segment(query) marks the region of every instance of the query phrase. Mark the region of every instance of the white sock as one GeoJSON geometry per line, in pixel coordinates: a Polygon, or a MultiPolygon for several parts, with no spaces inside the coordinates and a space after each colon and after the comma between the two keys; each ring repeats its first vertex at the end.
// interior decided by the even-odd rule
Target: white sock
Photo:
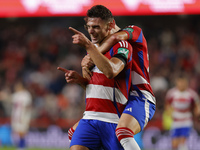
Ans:
{"type": "Polygon", "coordinates": [[[186,144],[182,144],[178,146],[178,150],[188,150],[188,148],[186,144]]]}
{"type": "Polygon", "coordinates": [[[121,144],[125,150],[141,150],[134,138],[125,138],[121,139],[120,144],[121,142],[121,144]]]}
{"type": "Polygon", "coordinates": [[[124,128],[118,128],[116,129],[116,133],[117,137],[121,144],[124,149],[125,150],[141,150],[134,138],[134,133],[128,128],[122,127],[124,128]]]}

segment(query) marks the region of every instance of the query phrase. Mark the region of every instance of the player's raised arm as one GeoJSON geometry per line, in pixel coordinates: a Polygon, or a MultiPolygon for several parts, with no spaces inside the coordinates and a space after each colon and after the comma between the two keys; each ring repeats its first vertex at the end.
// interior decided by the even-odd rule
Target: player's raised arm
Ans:
{"type": "Polygon", "coordinates": [[[67,83],[73,83],[78,84],[85,89],[87,84],[88,84],[88,80],[84,78],[79,74],[75,71],[71,70],[67,70],[67,69],[61,67],[57,67],[57,69],[65,73],[65,78],[67,83]]]}
{"type": "Polygon", "coordinates": [[[106,52],[114,45],[118,42],[122,40],[128,40],[128,34],[124,31],[123,30],[118,32],[117,32],[113,34],[110,34],[112,35],[106,37],[101,44],[99,48],[98,46],[98,50],[102,53],[105,53],[106,52]]]}
{"type": "MultiPolygon", "coordinates": [[[[122,40],[128,40],[129,36],[128,36],[127,32],[123,31],[123,30],[120,31],[115,33],[108,36],[102,41],[101,46],[97,48],[96,46],[95,49],[98,49],[101,53],[105,53],[106,52],[114,45],[118,42],[122,40]]],[[[83,47],[88,47],[86,46],[92,44],[91,42],[84,34],[77,30],[71,27],[69,27],[70,30],[74,32],[75,35],[71,38],[73,38],[73,43],[76,44],[77,44],[83,47]]],[[[114,31],[119,30],[119,27],[115,27],[118,28],[114,31]]]]}
{"type": "MultiPolygon", "coordinates": [[[[77,30],[71,27],[69,27],[70,30],[74,32],[75,35],[72,36],[74,45],[75,44],[77,44],[87,49],[87,47],[90,47],[90,50],[92,47],[92,49],[100,51],[101,53],[105,53],[106,52],[114,45],[118,42],[122,40],[127,40],[128,38],[128,34],[124,31],[123,30],[118,32],[115,31],[118,31],[120,28],[117,26],[116,26],[113,32],[114,34],[111,35],[106,37],[103,42],[102,42],[100,47],[97,47],[92,44],[92,43],[84,34],[77,30]]],[[[89,68],[85,65],[83,69],[83,75],[89,79],[90,75],[89,68]]]]}
{"type": "Polygon", "coordinates": [[[119,59],[115,57],[116,58],[111,58],[110,60],[106,57],[100,52],[99,51],[94,44],[90,41],[89,40],[84,34],[71,27],[69,29],[73,31],[74,33],[73,37],[72,35],[74,45],[75,44],[77,44],[85,48],[92,59],[94,63],[98,68],[101,72],[102,71],[107,78],[113,78],[119,74],[124,68],[125,66],[123,62],[119,59]]]}

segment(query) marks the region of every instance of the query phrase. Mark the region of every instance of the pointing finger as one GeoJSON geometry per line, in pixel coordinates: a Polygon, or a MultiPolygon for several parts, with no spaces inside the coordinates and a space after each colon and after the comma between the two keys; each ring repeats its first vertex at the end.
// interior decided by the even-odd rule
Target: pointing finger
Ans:
{"type": "Polygon", "coordinates": [[[71,27],[68,28],[76,34],[81,34],[81,32],[71,27]]]}
{"type": "Polygon", "coordinates": [[[61,67],[57,67],[57,70],[59,70],[65,73],[68,73],[70,71],[66,69],[61,67]]]}

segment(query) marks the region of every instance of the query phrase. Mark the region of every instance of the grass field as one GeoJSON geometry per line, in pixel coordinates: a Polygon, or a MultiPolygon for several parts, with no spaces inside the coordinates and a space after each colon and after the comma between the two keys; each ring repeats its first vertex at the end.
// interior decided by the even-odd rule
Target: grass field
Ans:
{"type": "MultiPolygon", "coordinates": [[[[28,148],[25,150],[70,150],[68,149],[53,149],[39,148],[28,148]]],[[[0,147],[0,150],[18,150],[14,147],[0,147]]]]}

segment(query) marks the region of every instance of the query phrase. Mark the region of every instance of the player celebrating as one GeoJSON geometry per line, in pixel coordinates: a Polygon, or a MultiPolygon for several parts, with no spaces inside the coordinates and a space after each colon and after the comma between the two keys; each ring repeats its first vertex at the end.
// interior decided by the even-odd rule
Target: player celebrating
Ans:
{"type": "Polygon", "coordinates": [[[177,77],[176,82],[176,86],[168,91],[166,97],[166,110],[172,110],[172,121],[173,119],[172,128],[172,146],[173,150],[187,150],[186,139],[188,138],[191,128],[193,124],[192,115],[193,112],[196,117],[200,114],[199,105],[199,98],[196,92],[195,93],[192,89],[188,88],[188,81],[186,77],[182,75],[181,75],[177,77]]]}
{"type": "MultiPolygon", "coordinates": [[[[141,131],[146,125],[151,118],[152,118],[155,111],[155,98],[150,85],[149,74],[149,62],[148,55],[147,44],[141,29],[137,26],[131,25],[105,39],[101,46],[98,49],[103,53],[107,51],[112,45],[121,40],[128,40],[131,44],[133,48],[132,63],[133,63],[132,68],[132,90],[130,94],[129,100],[125,109],[120,119],[116,130],[116,134],[120,142],[125,150],[134,149],[139,149],[137,144],[134,139],[133,135],[141,131]]],[[[83,62],[82,65],[84,70],[88,72],[88,63],[83,62]]],[[[94,49],[96,49],[90,42],[85,42],[89,45],[94,49]]],[[[71,134],[73,131],[73,127],[70,130],[71,134]]],[[[87,72],[84,76],[88,76],[87,72]]],[[[89,56],[86,56],[87,61],[89,56]]]]}
{"type": "MultiPolygon", "coordinates": [[[[80,121],[73,136],[70,146],[70,150],[79,149],[83,150],[94,149],[99,149],[103,146],[104,150],[112,150],[123,149],[117,139],[115,135],[115,130],[121,114],[124,109],[128,99],[129,90],[131,86],[131,78],[130,71],[132,63],[131,62],[132,48],[130,44],[126,41],[121,41],[113,46],[108,52],[103,55],[97,50],[90,47],[86,47],[87,51],[94,60],[95,66],[92,70],[93,74],[89,82],[86,87],[86,110],[83,117],[80,121]]],[[[86,20],[86,25],[88,32],[90,35],[93,43],[100,44],[103,39],[108,35],[113,27],[113,17],[110,11],[106,8],[102,6],[97,6],[91,8],[88,12],[86,20]]],[[[88,42],[91,42],[85,37],[83,37],[83,41],[81,40],[82,36],[80,36],[79,32],[72,28],[69,28],[75,32],[75,34],[73,37],[73,43],[78,43],[83,46],[88,42]]],[[[69,73],[74,73],[69,71],[65,76],[68,77],[69,73]]]]}

